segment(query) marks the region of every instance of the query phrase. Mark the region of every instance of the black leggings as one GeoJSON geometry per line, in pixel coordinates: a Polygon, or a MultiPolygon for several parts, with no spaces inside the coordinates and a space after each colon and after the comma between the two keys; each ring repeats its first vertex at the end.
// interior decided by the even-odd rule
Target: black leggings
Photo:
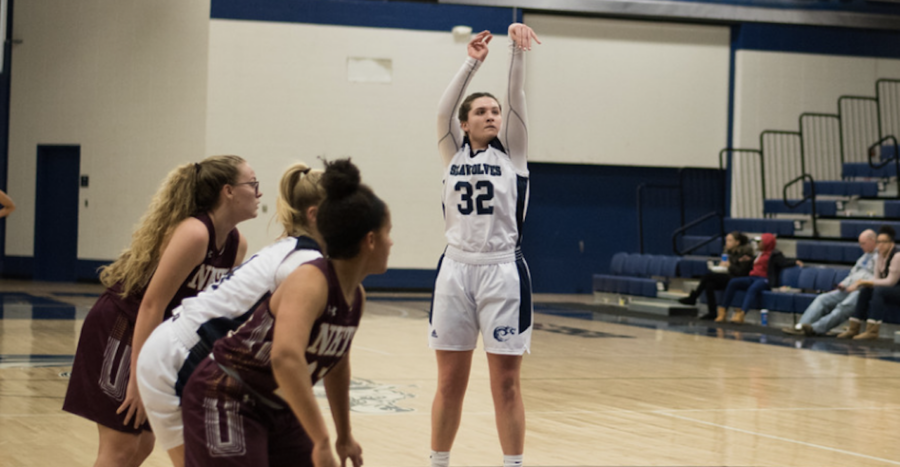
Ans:
{"type": "Polygon", "coordinates": [[[731,275],[720,273],[709,273],[703,276],[700,283],[695,291],[696,296],[698,296],[705,291],[709,313],[716,314],[717,303],[715,291],[720,290],[725,290],[731,278],[731,275]]]}
{"type": "Polygon", "coordinates": [[[862,321],[869,319],[876,321],[883,321],[885,314],[887,305],[896,305],[900,304],[900,287],[894,286],[888,287],[860,287],[855,311],[853,316],[862,321]]]}

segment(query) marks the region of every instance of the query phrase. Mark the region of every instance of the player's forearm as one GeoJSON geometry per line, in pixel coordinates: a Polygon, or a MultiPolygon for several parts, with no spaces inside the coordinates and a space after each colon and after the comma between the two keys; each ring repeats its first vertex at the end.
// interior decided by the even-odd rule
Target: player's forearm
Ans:
{"type": "Polygon", "coordinates": [[[351,430],[349,411],[350,407],[349,389],[350,383],[350,376],[349,355],[345,355],[341,363],[336,367],[325,377],[324,382],[327,397],[330,405],[338,439],[344,439],[350,436],[351,430]]]}
{"type": "Polygon", "coordinates": [[[524,88],[525,74],[525,67],[524,63],[525,53],[510,40],[510,52],[509,79],[507,91],[507,106],[504,118],[504,127],[502,135],[502,139],[512,161],[518,170],[525,170],[527,166],[527,133],[528,119],[524,88]]]}
{"type": "Polygon", "coordinates": [[[273,373],[279,387],[278,391],[280,396],[286,401],[312,441],[317,444],[329,442],[329,436],[326,424],[316,401],[309,376],[308,366],[304,356],[283,353],[278,355],[273,353],[271,358],[273,373]]]}

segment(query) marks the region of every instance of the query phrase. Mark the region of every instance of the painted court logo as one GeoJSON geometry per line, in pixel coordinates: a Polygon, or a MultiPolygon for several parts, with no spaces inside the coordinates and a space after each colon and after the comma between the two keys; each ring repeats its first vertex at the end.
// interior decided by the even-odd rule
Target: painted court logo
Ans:
{"type": "MultiPolygon", "coordinates": [[[[397,386],[380,384],[369,380],[359,379],[352,379],[350,385],[350,399],[351,411],[359,413],[401,413],[414,411],[414,409],[401,407],[396,404],[403,400],[414,396],[398,389],[397,386]]],[[[314,392],[317,398],[326,398],[324,387],[321,383],[314,386],[314,392]]]]}
{"type": "Polygon", "coordinates": [[[500,326],[494,329],[493,334],[494,338],[499,342],[504,342],[508,340],[518,332],[515,328],[508,326],[500,326]]]}

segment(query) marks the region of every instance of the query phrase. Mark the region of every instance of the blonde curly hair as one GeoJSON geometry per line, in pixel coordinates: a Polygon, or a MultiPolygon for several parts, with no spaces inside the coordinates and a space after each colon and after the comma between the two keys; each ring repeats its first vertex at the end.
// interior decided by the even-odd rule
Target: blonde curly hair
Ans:
{"type": "Polygon", "coordinates": [[[198,163],[185,164],[171,171],[155,195],[132,236],[131,245],[110,265],[100,269],[100,279],[104,286],[109,287],[120,283],[123,297],[147,287],[161,257],[162,249],[175,227],[188,217],[211,210],[218,205],[221,190],[226,185],[236,183],[239,173],[239,166],[246,161],[238,155],[211,156],[198,163]]]}

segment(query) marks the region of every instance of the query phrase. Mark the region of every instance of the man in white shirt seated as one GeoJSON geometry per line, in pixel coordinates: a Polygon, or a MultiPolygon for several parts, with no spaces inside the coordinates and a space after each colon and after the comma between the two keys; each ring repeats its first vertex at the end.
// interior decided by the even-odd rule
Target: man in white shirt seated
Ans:
{"type": "Polygon", "coordinates": [[[875,266],[877,260],[876,243],[877,237],[875,232],[870,229],[861,233],[858,239],[860,247],[864,253],[857,261],[846,278],[840,282],[835,290],[819,295],[804,312],[799,322],[793,327],[782,328],[783,332],[795,335],[824,335],[830,330],[847,320],[854,312],[859,295],[859,281],[873,279],[875,266]]]}

